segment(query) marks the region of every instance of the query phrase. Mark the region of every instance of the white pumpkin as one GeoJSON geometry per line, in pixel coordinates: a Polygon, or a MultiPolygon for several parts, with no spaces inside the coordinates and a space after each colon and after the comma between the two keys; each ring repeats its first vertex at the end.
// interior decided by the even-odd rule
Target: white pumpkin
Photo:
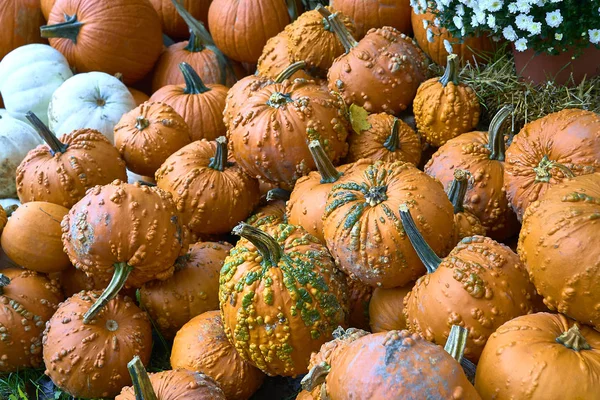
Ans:
{"type": "Polygon", "coordinates": [[[0,116],[0,198],[17,198],[15,178],[16,180],[16,169],[27,154],[31,150],[43,142],[35,130],[29,125],[5,114],[0,116]]]}
{"type": "Polygon", "coordinates": [[[48,109],[49,127],[57,136],[71,132],[76,129],[87,128],[96,129],[105,135],[110,141],[114,143],[114,127],[124,114],[136,107],[136,103],[128,89],[120,80],[108,74],[100,72],[91,72],[76,75],[64,82],[54,93],[48,109]]]}
{"type": "Polygon", "coordinates": [[[27,122],[25,115],[28,111],[33,111],[44,123],[48,124],[47,115],[49,102],[55,90],[65,81],[73,75],[65,58],[60,52],[50,46],[41,44],[29,44],[18,48],[7,54],[0,63],[0,90],[6,109],[12,117],[27,122]]]}

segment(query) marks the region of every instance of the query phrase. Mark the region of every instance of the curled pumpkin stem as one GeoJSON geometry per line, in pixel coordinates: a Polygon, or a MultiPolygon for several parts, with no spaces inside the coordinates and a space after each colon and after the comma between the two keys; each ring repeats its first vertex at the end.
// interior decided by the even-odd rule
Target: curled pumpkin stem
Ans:
{"type": "Polygon", "coordinates": [[[459,63],[458,58],[456,54],[450,54],[447,58],[447,65],[445,71],[443,75],[439,80],[443,87],[446,87],[451,81],[455,85],[459,85],[459,63]]]}
{"type": "Polygon", "coordinates": [[[406,204],[401,204],[399,210],[401,221],[405,231],[411,243],[417,254],[423,263],[428,273],[432,273],[436,271],[442,261],[427,243],[415,224],[413,217],[412,217],[406,204]]]}
{"type": "Polygon", "coordinates": [[[158,400],[157,396],[154,390],[147,372],[139,356],[135,356],[127,365],[133,383],[134,391],[136,395],[136,400],[158,400]]]}
{"type": "Polygon", "coordinates": [[[179,68],[182,73],[185,83],[184,94],[201,94],[210,91],[211,89],[204,85],[202,80],[193,67],[186,63],[183,62],[179,64],[179,68]]]}
{"type": "Polygon", "coordinates": [[[551,169],[555,168],[559,169],[567,178],[574,178],[575,176],[572,170],[563,164],[553,161],[552,162],[546,154],[540,161],[537,167],[534,168],[535,174],[536,172],[535,182],[549,182],[552,177],[551,169]]]}
{"type": "Polygon", "coordinates": [[[581,333],[577,324],[574,324],[570,329],[562,334],[556,338],[556,342],[561,344],[570,349],[577,351],[585,350],[589,350],[592,348],[581,333]]]}
{"type": "Polygon", "coordinates": [[[124,263],[118,263],[113,266],[115,270],[111,280],[107,287],[96,301],[84,315],[83,320],[84,324],[89,324],[100,312],[109,301],[115,297],[123,287],[127,279],[134,268],[123,262],[124,263]]]}
{"type": "Polygon", "coordinates": [[[343,174],[337,170],[333,164],[325,151],[322,146],[319,140],[314,140],[309,143],[309,151],[310,151],[314,161],[321,176],[321,183],[333,183],[337,181],[343,174]]]}
{"type": "Polygon", "coordinates": [[[311,391],[319,385],[322,385],[330,371],[331,367],[327,362],[323,361],[315,366],[305,375],[301,381],[302,388],[307,391],[311,391]]]}
{"type": "Polygon", "coordinates": [[[400,147],[399,132],[400,124],[400,120],[395,117],[390,135],[383,144],[383,145],[388,151],[393,152],[397,151],[400,147]]]}
{"type": "Polygon", "coordinates": [[[248,240],[256,247],[264,262],[273,267],[277,266],[283,255],[283,250],[273,237],[261,230],[246,223],[242,222],[232,230],[232,234],[240,236],[248,240]]]}
{"type": "Polygon", "coordinates": [[[63,153],[68,149],[68,145],[61,142],[49,129],[33,112],[30,111],[26,113],[26,117],[33,126],[38,134],[50,148],[50,151],[52,155],[59,153],[63,153]]]}
{"type": "Polygon", "coordinates": [[[285,80],[289,79],[298,71],[306,68],[306,62],[304,61],[299,61],[292,64],[291,64],[282,71],[281,71],[279,75],[275,78],[274,83],[281,83],[285,80]]]}
{"type": "Polygon", "coordinates": [[[491,151],[490,160],[505,161],[505,144],[504,135],[500,131],[500,129],[507,118],[511,115],[513,108],[511,105],[504,105],[497,113],[492,120],[489,127],[488,145],[491,151]]]}

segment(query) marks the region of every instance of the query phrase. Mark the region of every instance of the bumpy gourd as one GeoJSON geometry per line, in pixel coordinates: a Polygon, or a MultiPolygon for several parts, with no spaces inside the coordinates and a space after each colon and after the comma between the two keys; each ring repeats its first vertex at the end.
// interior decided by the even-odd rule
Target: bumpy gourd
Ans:
{"type": "Polygon", "coordinates": [[[460,134],[472,131],[478,125],[480,114],[480,104],[475,92],[471,87],[459,81],[459,63],[458,58],[454,53],[447,57],[447,65],[444,75],[439,78],[433,78],[421,84],[414,99],[413,110],[418,130],[424,138],[426,142],[433,146],[438,147],[460,134]]]}
{"type": "Polygon", "coordinates": [[[455,231],[455,241],[458,242],[464,238],[477,235],[485,236],[487,231],[480,221],[475,215],[464,208],[464,201],[469,185],[469,179],[470,175],[466,170],[454,169],[454,178],[448,189],[448,197],[452,204],[454,209],[455,231]]]}
{"type": "MultiPolygon", "coordinates": [[[[275,79],[279,75],[292,63],[289,48],[289,39],[285,30],[268,40],[257,63],[257,75],[251,75],[251,77],[256,78],[259,76],[264,78],[275,79]]],[[[301,70],[295,71],[291,78],[295,79],[296,78],[313,79],[310,74],[309,74],[302,69],[301,70]]]]}
{"type": "Polygon", "coordinates": [[[245,222],[249,224],[258,227],[265,224],[272,225],[277,225],[282,223],[286,223],[286,203],[290,197],[290,192],[278,188],[269,190],[265,196],[266,204],[256,209],[250,217],[245,222]]]}
{"type": "Polygon", "coordinates": [[[403,205],[400,212],[401,220],[409,238],[427,269],[428,274],[418,279],[413,288],[404,301],[404,312],[409,330],[418,334],[427,340],[440,344],[447,340],[452,325],[460,324],[468,330],[468,338],[465,350],[465,357],[474,362],[478,360],[486,341],[499,326],[515,317],[533,312],[533,305],[536,295],[535,289],[529,280],[525,268],[520,262],[518,256],[506,246],[498,243],[489,238],[478,236],[469,237],[462,240],[445,259],[441,260],[430,248],[417,228],[409,210],[403,205]]]}
{"type": "Polygon", "coordinates": [[[425,269],[411,245],[399,221],[398,210],[401,203],[411,202],[411,210],[435,251],[441,255],[447,254],[454,244],[453,240],[454,222],[451,204],[439,183],[410,164],[401,162],[387,163],[362,159],[349,168],[332,188],[328,197],[323,218],[323,229],[326,242],[339,267],[354,279],[371,286],[389,288],[403,286],[425,273],[425,269]]]}
{"type": "Polygon", "coordinates": [[[242,223],[232,232],[243,237],[231,251],[221,271],[219,298],[225,333],[238,352],[243,358],[269,375],[295,376],[306,372],[311,352],[316,350],[331,337],[333,330],[344,321],[346,305],[345,293],[346,289],[344,276],[336,269],[333,259],[325,247],[315,238],[300,227],[282,224],[269,228],[265,226],[266,232],[242,223]]]}

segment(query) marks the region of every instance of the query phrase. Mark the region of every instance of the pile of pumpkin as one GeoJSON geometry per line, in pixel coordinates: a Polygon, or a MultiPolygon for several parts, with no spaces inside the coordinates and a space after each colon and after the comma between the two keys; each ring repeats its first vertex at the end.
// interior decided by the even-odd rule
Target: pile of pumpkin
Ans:
{"type": "Polygon", "coordinates": [[[423,30],[431,16],[412,14],[408,1],[396,0],[385,6],[376,1],[340,0],[299,13],[309,2],[274,0],[102,0],[14,0],[0,20],[21,25],[0,41],[0,90],[7,110],[0,112],[0,198],[1,262],[0,279],[0,373],[44,366],[54,384],[74,397],[132,399],[249,399],[267,376],[303,376],[300,399],[399,398],[507,399],[596,398],[600,381],[600,248],[594,241],[600,227],[600,115],[569,108],[527,124],[516,136],[505,135],[512,108],[502,107],[486,131],[477,131],[480,109],[476,93],[459,81],[458,66],[494,44],[484,37],[460,44],[441,31],[430,44],[423,30]],[[150,362],[153,325],[172,345],[170,370],[148,375],[143,367],[150,362]],[[444,76],[428,79],[428,57],[447,66],[444,76]],[[455,54],[445,55],[443,41],[450,40],[455,54]],[[46,17],[40,33],[50,44],[33,44],[46,17]],[[163,47],[164,41],[190,39],[163,47]],[[28,16],[25,21],[11,19],[16,14],[28,16]]]}

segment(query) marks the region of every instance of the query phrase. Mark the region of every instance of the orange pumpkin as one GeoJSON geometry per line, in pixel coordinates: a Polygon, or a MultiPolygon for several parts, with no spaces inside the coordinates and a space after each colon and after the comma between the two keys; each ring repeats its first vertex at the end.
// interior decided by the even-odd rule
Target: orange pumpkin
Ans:
{"type": "Polygon", "coordinates": [[[323,221],[323,231],[326,242],[339,267],[352,278],[374,287],[392,288],[406,285],[423,274],[425,270],[398,221],[398,209],[401,203],[410,201],[413,208],[411,209],[426,233],[428,240],[438,254],[445,255],[454,244],[453,239],[454,224],[452,206],[439,183],[423,173],[411,164],[402,162],[386,163],[379,161],[361,160],[348,169],[332,188],[327,199],[323,221]]]}
{"type": "Polygon", "coordinates": [[[111,75],[122,73],[125,84],[131,84],[145,77],[152,69],[162,50],[162,39],[159,17],[148,0],[104,0],[99,2],[94,0],[57,0],[50,13],[47,25],[41,28],[42,37],[48,38],[51,45],[65,55],[70,65],[80,72],[101,71],[111,75]]]}
{"type": "Polygon", "coordinates": [[[338,35],[346,50],[346,54],[339,57],[333,64],[328,73],[329,89],[340,93],[347,105],[356,104],[364,108],[371,113],[377,113],[384,112],[396,115],[407,108],[412,102],[419,86],[427,78],[427,64],[425,55],[409,37],[388,26],[370,31],[361,41],[357,42],[334,14],[329,20],[332,27],[338,35]]]}
{"type": "Polygon", "coordinates": [[[209,84],[205,85],[197,73],[189,64],[183,62],[178,65],[185,80],[185,85],[170,85],[163,87],[153,94],[150,99],[151,102],[162,102],[171,106],[185,120],[189,127],[193,141],[204,139],[213,140],[220,136],[225,135],[226,129],[223,120],[223,114],[228,88],[218,84],[209,84]]]}
{"type": "Polygon", "coordinates": [[[496,46],[490,37],[484,35],[467,37],[462,39],[458,39],[451,36],[445,28],[438,28],[433,25],[435,17],[433,13],[429,12],[417,14],[413,11],[411,15],[411,21],[414,37],[420,48],[438,65],[443,66],[447,64],[447,57],[449,54],[444,43],[446,40],[452,47],[452,53],[458,55],[462,65],[468,62],[472,63],[486,61],[480,56],[496,51],[496,46]],[[433,36],[433,41],[430,41],[427,36],[427,29],[431,29],[433,36]]]}
{"type": "Polygon", "coordinates": [[[511,206],[518,218],[522,218],[529,204],[542,197],[547,190],[567,177],[592,173],[600,168],[600,115],[591,111],[575,109],[565,109],[529,123],[515,136],[513,142],[506,152],[506,159],[504,177],[506,193],[511,206]]]}
{"type": "Polygon", "coordinates": [[[477,368],[475,386],[483,399],[522,399],[535,400],[558,399],[592,399],[597,397],[600,372],[600,333],[586,326],[579,327],[575,322],[559,314],[539,313],[516,318],[502,325],[491,337],[483,352],[477,368]]]}
{"type": "Polygon", "coordinates": [[[0,235],[1,235],[5,226],[7,222],[8,218],[7,214],[3,207],[0,204],[0,235]]]}
{"type": "Polygon", "coordinates": [[[477,131],[463,134],[445,143],[433,156],[424,169],[426,173],[437,179],[448,189],[454,178],[454,169],[461,169],[470,172],[473,182],[468,189],[464,201],[464,208],[476,216],[487,230],[490,237],[499,240],[504,240],[518,232],[519,226],[516,216],[510,208],[504,187],[504,179],[505,139],[500,129],[513,110],[510,106],[505,106],[496,115],[490,124],[489,132],[483,132],[477,131]]]}
{"type": "Polygon", "coordinates": [[[190,130],[184,119],[168,104],[146,102],[122,116],[119,122],[114,128],[115,136],[115,146],[125,161],[128,169],[137,174],[149,176],[153,176],[156,171],[169,156],[192,141],[190,130]]]}
{"type": "Polygon", "coordinates": [[[407,35],[412,34],[411,17],[411,8],[409,0],[331,0],[331,7],[349,16],[356,23],[356,31],[355,36],[359,39],[363,38],[368,31],[373,28],[381,28],[385,26],[392,27],[407,35]]]}
{"type": "Polygon", "coordinates": [[[282,189],[276,188],[268,191],[265,197],[266,203],[254,211],[252,215],[248,218],[246,222],[251,225],[258,227],[265,224],[276,225],[286,222],[286,203],[289,199],[290,193],[282,189]]]}
{"type": "Polygon", "coordinates": [[[172,346],[170,361],[172,368],[180,368],[192,371],[201,372],[213,378],[220,386],[228,400],[244,400],[249,399],[263,383],[265,375],[259,370],[243,360],[228,340],[225,334],[219,311],[208,311],[193,318],[178,331],[172,346]]]}
{"type": "Polygon", "coordinates": [[[472,131],[478,125],[480,113],[480,104],[476,94],[471,87],[460,82],[458,74],[459,70],[458,59],[454,53],[447,57],[447,65],[444,75],[439,78],[433,78],[420,85],[414,100],[413,109],[417,126],[419,132],[430,145],[438,147],[444,144],[449,140],[463,133],[472,131]]]}
{"type": "Polygon", "coordinates": [[[2,2],[0,9],[0,26],[2,26],[3,33],[0,37],[0,60],[7,54],[13,50],[21,46],[32,43],[42,43],[43,39],[40,36],[39,27],[44,24],[44,16],[40,8],[40,0],[7,0],[2,2]]]}
{"type": "Polygon", "coordinates": [[[33,114],[28,114],[29,120],[47,144],[39,146],[29,152],[17,169],[16,174],[17,195],[22,203],[33,201],[44,201],[70,208],[85,195],[86,191],[93,186],[107,184],[116,179],[127,180],[125,163],[120,157],[119,152],[102,133],[92,129],[79,129],[58,138],[33,114]]]}
{"type": "MultiPolygon", "coordinates": [[[[257,63],[257,70],[258,76],[273,79],[277,78],[291,63],[292,65],[289,49],[289,39],[286,31],[282,31],[277,35],[268,40],[257,63]]],[[[297,78],[314,79],[302,69],[295,72],[290,78],[297,78]]]]}
{"type": "Polygon", "coordinates": [[[387,289],[380,288],[376,288],[373,292],[369,306],[369,318],[371,331],[375,333],[396,330],[402,330],[407,329],[407,325],[406,318],[403,312],[404,305],[404,300],[412,289],[413,284],[404,287],[387,289]]]}
{"type": "Polygon", "coordinates": [[[405,230],[417,253],[427,268],[428,274],[418,279],[413,288],[404,301],[404,312],[409,330],[418,334],[427,340],[440,344],[446,342],[452,325],[459,324],[468,330],[468,338],[465,350],[465,357],[474,362],[478,360],[487,340],[499,326],[513,318],[533,312],[533,306],[536,296],[535,288],[529,280],[524,265],[520,263],[518,256],[506,246],[486,237],[476,236],[464,238],[443,261],[432,251],[417,228],[408,208],[403,204],[400,213],[400,217],[405,230]]]}
{"type": "MultiPolygon", "coordinates": [[[[102,280],[98,279],[93,276],[87,276],[83,271],[78,269],[71,265],[69,268],[57,273],[52,273],[48,275],[51,278],[56,280],[60,286],[65,297],[66,298],[70,297],[75,294],[84,291],[103,290],[106,286],[106,282],[102,280]]],[[[136,298],[136,288],[124,288],[120,293],[124,296],[128,296],[133,299],[136,298]]]]}
{"type": "Polygon", "coordinates": [[[365,330],[369,330],[369,305],[374,290],[371,286],[363,284],[362,282],[352,279],[347,279],[349,297],[348,308],[348,321],[347,326],[365,330]]]}
{"type": "Polygon", "coordinates": [[[128,87],[128,89],[134,99],[136,106],[138,106],[145,102],[149,100],[150,96],[143,92],[134,88],[128,87]]]}
{"type": "Polygon", "coordinates": [[[168,339],[172,339],[180,328],[196,316],[211,310],[218,310],[219,306],[218,293],[219,272],[232,246],[223,242],[199,242],[190,246],[188,254],[175,264],[175,271],[172,277],[163,281],[152,281],[147,283],[139,289],[140,299],[140,305],[148,312],[162,334],[168,339]]]}
{"type": "Polygon", "coordinates": [[[227,56],[237,61],[251,63],[256,63],[260,56],[263,48],[268,40],[283,30],[290,20],[285,1],[275,0],[213,0],[209,10],[208,20],[209,28],[216,44],[227,56]]]}
{"type": "Polygon", "coordinates": [[[57,0],[40,0],[41,8],[41,10],[46,20],[48,19],[50,12],[56,1],[57,0]]]}
{"type": "Polygon", "coordinates": [[[380,160],[386,162],[402,161],[418,165],[421,159],[422,147],[420,138],[412,128],[402,120],[385,113],[372,114],[367,117],[366,124],[367,129],[361,129],[350,134],[348,155],[345,162],[352,163],[364,158],[376,161],[380,160]]]}
{"type": "MultiPolygon", "coordinates": [[[[185,39],[189,37],[189,30],[188,26],[184,20],[179,14],[172,0],[150,0],[153,6],[156,10],[160,19],[163,33],[175,40],[181,39],[185,39]]],[[[208,22],[208,10],[212,0],[174,0],[187,10],[190,15],[204,23],[208,22]]]]}
{"type": "Polygon", "coordinates": [[[448,190],[448,196],[454,208],[455,232],[455,242],[458,242],[464,238],[478,235],[485,236],[488,230],[482,225],[480,221],[475,215],[464,208],[464,202],[469,184],[469,178],[470,174],[466,171],[458,169],[454,169],[454,178],[448,190]]]}
{"type": "Polygon", "coordinates": [[[64,253],[61,238],[62,233],[60,225],[62,218],[70,211],[66,208],[55,204],[44,202],[30,202],[22,205],[14,211],[5,228],[1,238],[2,248],[8,257],[22,267],[39,272],[47,273],[60,271],[68,268],[70,264],[68,256],[64,253]]]}

